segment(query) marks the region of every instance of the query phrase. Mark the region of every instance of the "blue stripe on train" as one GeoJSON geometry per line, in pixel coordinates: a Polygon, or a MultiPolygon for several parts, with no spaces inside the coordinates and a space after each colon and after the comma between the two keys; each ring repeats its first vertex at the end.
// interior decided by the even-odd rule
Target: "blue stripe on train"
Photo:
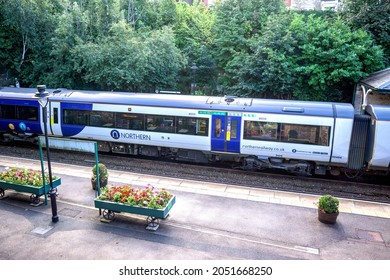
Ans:
{"type": "MultiPolygon", "coordinates": [[[[61,125],[62,135],[67,137],[71,137],[76,135],[80,133],[85,127],[86,126],[74,125],[64,125],[62,120],[61,125]]],[[[61,104],[61,111],[63,114],[64,110],[63,112],[64,109],[83,110],[88,111],[92,111],[92,104],[71,103],[63,102],[61,104]]]]}

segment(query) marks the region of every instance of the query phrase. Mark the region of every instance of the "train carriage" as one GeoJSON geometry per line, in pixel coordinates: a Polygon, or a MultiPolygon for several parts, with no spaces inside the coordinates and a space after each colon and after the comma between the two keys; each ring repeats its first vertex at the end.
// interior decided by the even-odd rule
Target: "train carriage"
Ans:
{"type": "MultiPolygon", "coordinates": [[[[294,173],[306,175],[314,173],[323,174],[327,171],[349,168],[352,162],[358,162],[352,169],[368,167],[360,162],[364,159],[355,160],[355,149],[353,145],[355,121],[354,109],[351,104],[301,101],[271,100],[231,97],[201,96],[87,91],[63,90],[49,90],[48,114],[49,136],[66,137],[98,141],[100,150],[138,155],[168,157],[181,160],[205,163],[212,161],[230,160],[242,164],[242,168],[255,169],[278,168],[294,173]]],[[[32,139],[43,132],[43,115],[35,95],[36,89],[1,88],[0,93],[0,133],[3,140],[32,139]]],[[[372,144],[375,148],[370,150],[374,157],[368,164],[373,167],[383,167],[383,163],[377,164],[378,141],[384,141],[378,131],[383,126],[380,112],[378,119],[374,113],[368,117],[375,121],[378,136],[364,147],[368,150],[372,144]]]]}
{"type": "Polygon", "coordinates": [[[366,147],[365,160],[368,164],[367,165],[367,169],[376,170],[382,170],[389,173],[390,167],[390,145],[388,145],[389,138],[390,134],[390,107],[381,105],[367,105],[366,111],[371,117],[369,128],[368,139],[366,147]]]}

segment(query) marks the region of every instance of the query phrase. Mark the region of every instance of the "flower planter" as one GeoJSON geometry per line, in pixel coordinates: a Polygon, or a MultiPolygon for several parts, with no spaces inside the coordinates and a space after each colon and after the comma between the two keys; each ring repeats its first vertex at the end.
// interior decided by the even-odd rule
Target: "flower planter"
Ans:
{"type": "MultiPolygon", "coordinates": [[[[0,180],[0,197],[4,197],[6,188],[7,189],[11,189],[19,192],[30,193],[32,194],[30,198],[33,203],[39,203],[39,197],[43,195],[47,195],[50,189],[50,183],[48,183],[43,186],[37,186],[25,185],[8,182],[7,182],[0,180]]],[[[57,188],[61,183],[61,178],[56,178],[58,179],[53,180],[53,188],[57,188]]],[[[44,204],[47,204],[46,200],[44,204]]]]}
{"type": "Polygon", "coordinates": [[[121,212],[140,215],[147,216],[148,225],[147,230],[149,226],[154,230],[156,230],[159,223],[158,218],[164,219],[168,216],[169,212],[175,203],[177,197],[173,196],[172,197],[164,208],[160,209],[156,209],[145,207],[141,207],[139,206],[126,204],[122,203],[96,199],[94,200],[95,208],[103,209],[103,217],[108,220],[114,220],[115,213],[119,213],[121,212]]]}

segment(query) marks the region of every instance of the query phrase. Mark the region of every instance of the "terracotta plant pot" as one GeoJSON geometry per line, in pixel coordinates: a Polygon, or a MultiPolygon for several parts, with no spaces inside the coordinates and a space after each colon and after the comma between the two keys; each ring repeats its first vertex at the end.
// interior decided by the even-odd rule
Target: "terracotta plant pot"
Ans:
{"type": "MultiPolygon", "coordinates": [[[[92,188],[93,190],[97,190],[97,181],[95,177],[92,177],[91,180],[92,188]]],[[[101,180],[100,183],[100,188],[103,189],[106,185],[107,187],[108,182],[108,178],[101,180]]]]}
{"type": "Polygon", "coordinates": [[[322,223],[329,224],[335,224],[338,216],[339,212],[333,213],[327,213],[323,210],[318,208],[318,220],[322,222],[322,223]]]}

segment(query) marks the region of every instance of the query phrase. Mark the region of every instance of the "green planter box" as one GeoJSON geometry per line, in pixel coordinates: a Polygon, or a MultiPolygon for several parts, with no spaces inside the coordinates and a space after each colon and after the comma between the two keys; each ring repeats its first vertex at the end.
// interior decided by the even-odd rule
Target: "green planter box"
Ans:
{"type": "MultiPolygon", "coordinates": [[[[4,197],[5,194],[5,190],[10,189],[20,192],[29,193],[31,194],[30,199],[34,204],[38,204],[39,205],[40,200],[40,196],[45,195],[45,203],[47,206],[47,194],[49,193],[50,187],[50,183],[48,183],[43,186],[37,186],[25,185],[8,182],[2,181],[0,179],[0,197],[4,197]]],[[[61,183],[61,178],[56,178],[58,179],[53,180],[53,188],[57,188],[61,183]]]]}
{"type": "Polygon", "coordinates": [[[158,209],[148,208],[144,207],[134,206],[126,204],[104,200],[94,199],[95,208],[104,209],[115,212],[122,212],[141,215],[157,218],[164,219],[168,216],[169,212],[175,203],[177,197],[173,196],[165,207],[166,208],[158,209]]]}
{"type": "MultiPolygon", "coordinates": [[[[45,184],[45,186],[38,186],[24,185],[7,182],[1,181],[0,179],[0,188],[5,189],[11,189],[16,191],[34,194],[38,195],[42,195],[47,194],[50,188],[50,183],[45,184]]],[[[53,188],[54,188],[58,187],[61,183],[61,178],[57,178],[59,179],[53,180],[53,188]]]]}

